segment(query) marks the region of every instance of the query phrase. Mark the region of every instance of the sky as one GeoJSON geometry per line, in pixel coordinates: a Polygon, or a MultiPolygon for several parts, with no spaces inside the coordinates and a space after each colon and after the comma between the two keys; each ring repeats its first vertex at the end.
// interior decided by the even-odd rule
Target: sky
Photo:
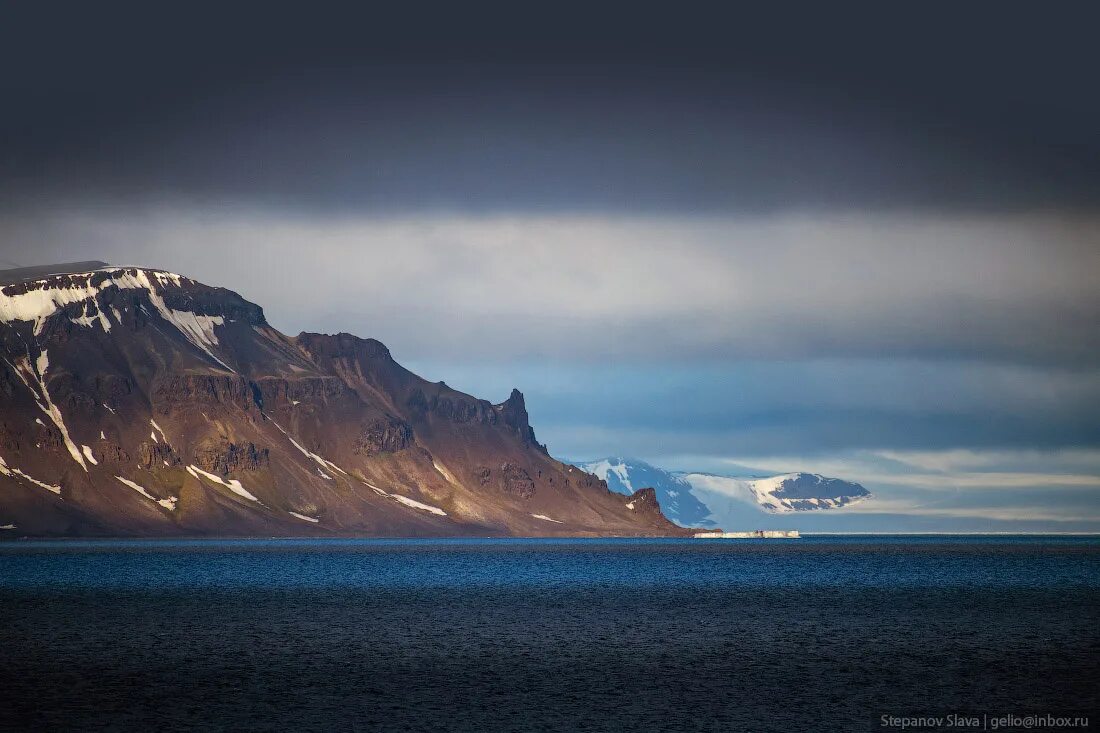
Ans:
{"type": "Polygon", "coordinates": [[[190,6],[173,11],[126,5],[9,8],[0,40],[0,267],[94,259],[168,269],[235,290],[264,308],[270,322],[285,333],[346,331],[380,339],[410,369],[496,402],[522,389],[538,435],[556,456],[581,459],[624,454],[685,471],[811,470],[863,482],[877,497],[854,510],[889,528],[1100,531],[1100,139],[1095,11],[1084,4],[1039,11],[976,3],[943,10],[856,5],[715,11],[700,5],[599,7],[361,9],[190,6]]]}

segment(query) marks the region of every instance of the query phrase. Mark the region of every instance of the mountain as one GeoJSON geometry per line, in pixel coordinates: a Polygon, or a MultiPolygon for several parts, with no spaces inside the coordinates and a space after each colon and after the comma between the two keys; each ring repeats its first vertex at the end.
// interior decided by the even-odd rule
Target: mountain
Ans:
{"type": "Polygon", "coordinates": [[[638,492],[626,500],[596,477],[551,458],[536,438],[520,391],[497,405],[423,379],[397,364],[383,343],[343,333],[284,335],[266,322],[262,309],[233,292],[158,269],[105,266],[82,272],[56,265],[0,287],[0,523],[5,535],[148,536],[173,535],[338,535],[363,536],[554,535],[681,535],[690,533],[665,518],[653,492],[638,492]]]}
{"type": "Polygon", "coordinates": [[[861,484],[811,473],[796,472],[769,477],[738,477],[692,472],[671,472],[640,460],[614,457],[591,461],[575,462],[576,466],[605,480],[611,490],[630,495],[637,486],[653,486],[666,516],[682,526],[706,527],[720,525],[727,529],[758,521],[769,514],[800,513],[838,509],[869,497],[870,493],[861,484]]]}
{"type": "Polygon", "coordinates": [[[610,457],[595,461],[574,463],[578,467],[604,480],[612,491],[630,495],[639,487],[650,487],[654,489],[665,515],[674,522],[683,526],[714,527],[715,523],[710,519],[711,510],[693,494],[691,484],[683,477],[639,460],[619,457],[610,457]]]}
{"type": "Polygon", "coordinates": [[[682,475],[697,494],[746,498],[771,513],[809,512],[837,509],[868,498],[871,493],[857,483],[810,473],[794,472],[766,478],[741,478],[702,473],[687,473],[682,475]]]}

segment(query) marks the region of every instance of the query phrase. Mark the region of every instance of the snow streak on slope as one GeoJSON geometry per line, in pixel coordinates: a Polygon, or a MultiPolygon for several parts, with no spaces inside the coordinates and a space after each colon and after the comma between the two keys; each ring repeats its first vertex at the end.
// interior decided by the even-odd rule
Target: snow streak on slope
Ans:
{"type": "Polygon", "coordinates": [[[22,478],[53,493],[61,495],[61,487],[49,484],[34,478],[28,475],[21,470],[13,467],[8,466],[4,459],[0,456],[0,475],[22,478]]]}
{"type": "Polygon", "coordinates": [[[214,474],[205,471],[192,464],[186,467],[187,472],[196,478],[200,476],[204,477],[211,481],[222,485],[228,488],[233,492],[251,501],[259,503],[259,499],[245,489],[239,480],[234,479],[226,480],[214,474]]]}
{"type": "MultiPolygon", "coordinates": [[[[171,309],[150,282],[146,271],[138,269],[136,279],[148,292],[150,301],[164,319],[173,325],[194,345],[227,369],[234,371],[210,350],[220,344],[214,332],[214,326],[224,324],[224,319],[220,316],[198,315],[189,311],[179,311],[171,309]]],[[[162,288],[168,282],[172,282],[176,287],[180,286],[180,275],[152,271],[162,288]]]]}
{"type": "Polygon", "coordinates": [[[152,495],[143,487],[132,481],[121,476],[115,476],[116,479],[125,485],[133,489],[143,496],[150,500],[171,511],[175,510],[178,499],[174,496],[167,499],[158,499],[152,495]]]}
{"type": "Polygon", "coordinates": [[[446,512],[440,508],[429,505],[398,494],[389,494],[393,499],[407,506],[427,511],[434,514],[442,516],[446,516],[446,512]]]}
{"type": "Polygon", "coordinates": [[[59,408],[51,399],[46,383],[46,374],[49,364],[48,352],[43,348],[32,368],[29,358],[18,360],[14,366],[16,373],[27,387],[31,390],[39,407],[53,422],[61,434],[65,445],[71,456],[84,470],[88,471],[83,452],[77,446],[70,436],[59,408]],[[32,385],[29,380],[34,380],[36,384],[32,385]]]}
{"type": "MultiPolygon", "coordinates": [[[[332,462],[308,450],[299,443],[284,429],[275,421],[271,420],[272,424],[287,437],[294,447],[304,455],[319,464],[320,466],[331,469],[347,476],[347,472],[332,462]]],[[[332,477],[320,471],[321,476],[329,480],[333,480],[332,477]]]]}
{"type": "Polygon", "coordinates": [[[451,472],[433,458],[432,464],[436,471],[447,481],[452,484],[459,485],[457,481],[451,472]]]}
{"type": "Polygon", "coordinates": [[[447,516],[446,512],[440,508],[420,502],[404,496],[394,493],[390,493],[368,482],[364,481],[362,482],[379,495],[390,498],[406,506],[423,510],[441,516],[447,516]]]}

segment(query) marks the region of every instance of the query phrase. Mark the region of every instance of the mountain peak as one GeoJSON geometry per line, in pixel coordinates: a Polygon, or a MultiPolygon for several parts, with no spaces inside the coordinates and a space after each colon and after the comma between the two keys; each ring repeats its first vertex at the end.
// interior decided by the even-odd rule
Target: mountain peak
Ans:
{"type": "Polygon", "coordinates": [[[515,425],[525,424],[528,419],[528,414],[526,408],[524,395],[518,389],[513,388],[508,398],[497,406],[507,415],[515,415],[515,425]]]}
{"type": "Polygon", "coordinates": [[[524,396],[518,389],[513,388],[508,399],[496,406],[500,411],[504,423],[520,434],[525,443],[544,453],[547,453],[547,446],[538,443],[534,430],[530,424],[528,412],[526,408],[524,396]]]}

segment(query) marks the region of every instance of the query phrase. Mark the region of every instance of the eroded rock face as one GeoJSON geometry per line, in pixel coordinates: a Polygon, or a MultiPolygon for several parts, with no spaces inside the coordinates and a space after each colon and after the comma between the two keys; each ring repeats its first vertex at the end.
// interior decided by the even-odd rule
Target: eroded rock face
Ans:
{"type": "Polygon", "coordinates": [[[107,440],[97,441],[93,449],[93,454],[99,463],[103,464],[124,465],[129,464],[132,460],[130,453],[117,444],[107,440]]]}
{"type": "Polygon", "coordinates": [[[182,464],[182,460],[168,443],[143,441],[138,445],[138,462],[144,468],[149,469],[166,465],[171,466],[177,466],[182,464]]]}
{"type": "Polygon", "coordinates": [[[346,396],[350,389],[336,377],[306,377],[297,379],[275,378],[264,378],[256,381],[262,404],[269,409],[281,406],[294,405],[305,402],[325,402],[331,399],[339,399],[346,396]]]}
{"type": "Polygon", "coordinates": [[[515,464],[507,463],[501,466],[501,472],[503,479],[503,487],[505,492],[522,498],[528,498],[534,495],[536,488],[535,482],[526,469],[515,464]]]}
{"type": "Polygon", "coordinates": [[[368,425],[363,427],[355,442],[353,450],[355,454],[370,456],[382,453],[394,453],[406,449],[413,441],[413,432],[410,426],[394,418],[376,420],[368,425]]]}
{"type": "Polygon", "coordinates": [[[252,409],[255,402],[251,384],[243,377],[217,374],[183,374],[181,375],[168,375],[157,383],[154,390],[154,402],[165,413],[177,406],[210,405],[230,405],[246,411],[252,409]]]}
{"type": "Polygon", "coordinates": [[[195,465],[210,473],[224,476],[234,472],[245,472],[256,471],[266,468],[270,465],[270,450],[251,443],[237,444],[224,440],[216,442],[205,443],[196,449],[194,456],[195,465]]]}
{"type": "Polygon", "coordinates": [[[433,394],[429,398],[422,389],[416,388],[408,399],[407,404],[410,408],[422,414],[430,413],[439,418],[461,424],[477,423],[487,425],[496,425],[500,419],[500,415],[488,401],[480,400],[455,398],[445,395],[433,394]]]}

